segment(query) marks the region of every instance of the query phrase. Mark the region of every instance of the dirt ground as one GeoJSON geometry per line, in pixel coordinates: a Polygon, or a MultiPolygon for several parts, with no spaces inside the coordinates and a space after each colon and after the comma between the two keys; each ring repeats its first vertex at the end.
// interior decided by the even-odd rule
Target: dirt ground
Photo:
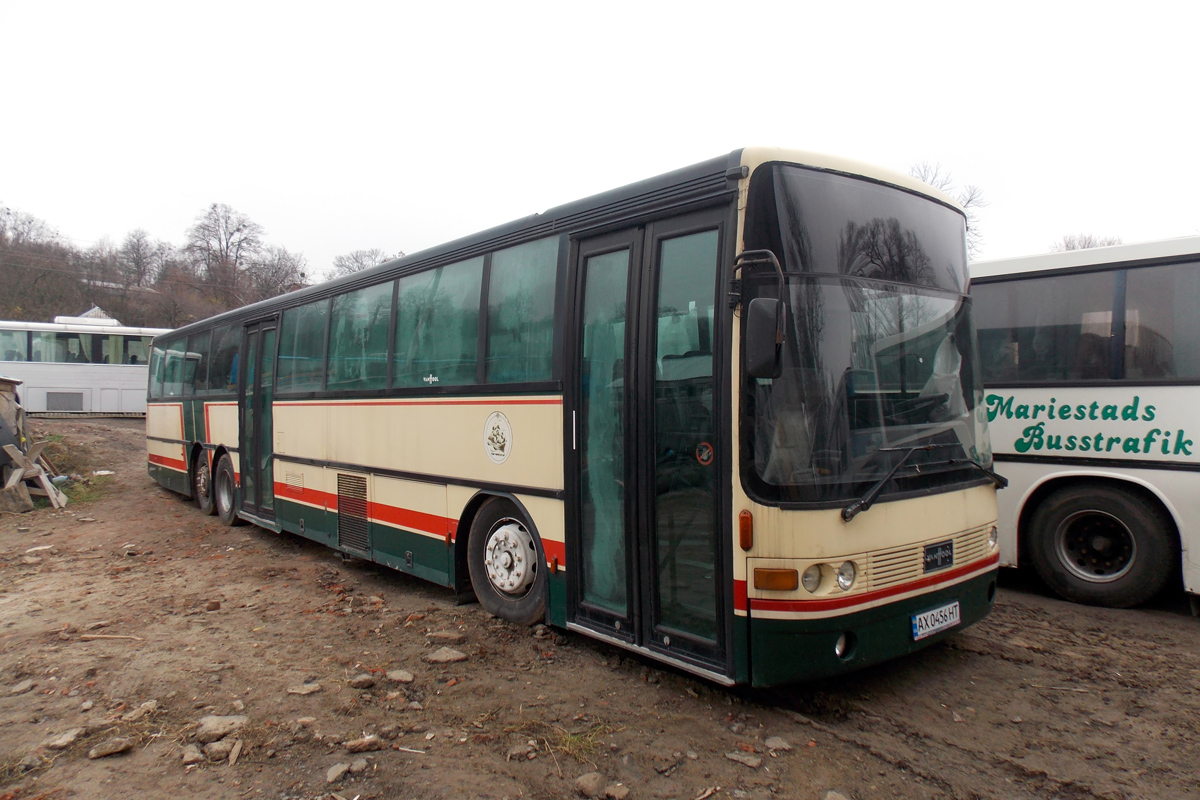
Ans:
{"type": "Polygon", "coordinates": [[[590,789],[613,798],[1102,798],[1200,798],[1200,625],[1179,593],[1139,611],[1097,610],[1059,602],[1017,576],[1004,576],[995,611],[986,621],[916,655],[841,680],[771,692],[728,690],[632,658],[574,634],[518,628],[489,617],[476,605],[456,606],[450,593],[307,542],[249,526],[226,528],[147,478],[140,420],[48,421],[34,422],[34,440],[56,433],[93,467],[117,472],[94,499],[23,515],[0,515],[0,798],[390,798],[559,798],[580,796],[579,777],[595,772],[590,789]],[[196,764],[183,763],[202,716],[244,716],[243,725],[196,764]],[[424,660],[445,646],[466,654],[463,662],[435,665],[424,660]],[[130,750],[91,760],[88,751],[118,739],[130,750]]]}

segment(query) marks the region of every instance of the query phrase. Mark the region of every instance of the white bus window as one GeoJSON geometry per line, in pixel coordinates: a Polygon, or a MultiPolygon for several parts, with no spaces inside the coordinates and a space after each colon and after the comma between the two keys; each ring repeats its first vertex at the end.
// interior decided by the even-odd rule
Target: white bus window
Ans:
{"type": "Polygon", "coordinates": [[[148,363],[152,337],[146,336],[125,336],[121,363],[134,365],[148,363]]]}
{"type": "Polygon", "coordinates": [[[34,331],[32,335],[31,352],[31,356],[30,360],[36,362],[51,362],[55,361],[55,334],[52,332],[34,331]]]}
{"type": "Polygon", "coordinates": [[[1114,273],[1110,271],[983,284],[972,287],[985,382],[1027,381],[1034,382],[1103,380],[1112,379],[1110,341],[1114,292],[1114,273]]]}
{"type": "Polygon", "coordinates": [[[26,331],[0,331],[0,360],[9,362],[18,361],[26,361],[28,354],[28,337],[26,331]]]}
{"type": "Polygon", "coordinates": [[[1127,380],[1182,379],[1200,379],[1200,316],[1195,309],[1194,298],[1200,295],[1200,263],[1192,262],[1128,270],[1127,274],[1124,355],[1125,376],[1127,380]]]}
{"type": "Polygon", "coordinates": [[[559,244],[559,237],[551,237],[493,253],[488,294],[487,341],[487,382],[492,383],[546,381],[552,378],[555,292],[559,244]]]}

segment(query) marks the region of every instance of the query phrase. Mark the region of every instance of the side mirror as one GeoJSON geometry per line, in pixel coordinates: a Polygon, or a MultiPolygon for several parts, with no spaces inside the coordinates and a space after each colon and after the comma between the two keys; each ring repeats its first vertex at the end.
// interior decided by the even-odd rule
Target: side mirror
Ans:
{"type": "Polygon", "coordinates": [[[780,300],[772,298],[755,298],[750,301],[746,310],[745,336],[743,343],[743,356],[746,375],[752,378],[778,378],[782,372],[782,333],[784,329],[784,316],[785,308],[780,300]]]}

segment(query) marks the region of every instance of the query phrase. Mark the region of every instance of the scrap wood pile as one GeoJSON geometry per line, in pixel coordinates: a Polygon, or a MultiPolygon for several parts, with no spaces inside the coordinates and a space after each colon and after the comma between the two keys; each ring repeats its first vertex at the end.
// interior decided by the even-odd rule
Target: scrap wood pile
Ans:
{"type": "Polygon", "coordinates": [[[47,443],[31,444],[26,436],[24,411],[20,404],[16,389],[20,381],[0,377],[0,510],[11,512],[24,512],[34,509],[31,495],[47,497],[54,508],[63,508],[67,503],[67,498],[55,485],[56,471],[42,452],[47,443]]]}

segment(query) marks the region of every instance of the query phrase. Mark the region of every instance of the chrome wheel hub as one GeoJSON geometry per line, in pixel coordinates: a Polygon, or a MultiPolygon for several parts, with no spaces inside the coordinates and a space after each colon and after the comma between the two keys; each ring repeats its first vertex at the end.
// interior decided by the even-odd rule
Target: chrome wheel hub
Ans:
{"type": "Polygon", "coordinates": [[[488,578],[493,587],[503,594],[516,596],[526,593],[536,579],[537,551],[532,536],[517,520],[505,519],[498,522],[489,534],[485,545],[484,563],[488,578]]]}

